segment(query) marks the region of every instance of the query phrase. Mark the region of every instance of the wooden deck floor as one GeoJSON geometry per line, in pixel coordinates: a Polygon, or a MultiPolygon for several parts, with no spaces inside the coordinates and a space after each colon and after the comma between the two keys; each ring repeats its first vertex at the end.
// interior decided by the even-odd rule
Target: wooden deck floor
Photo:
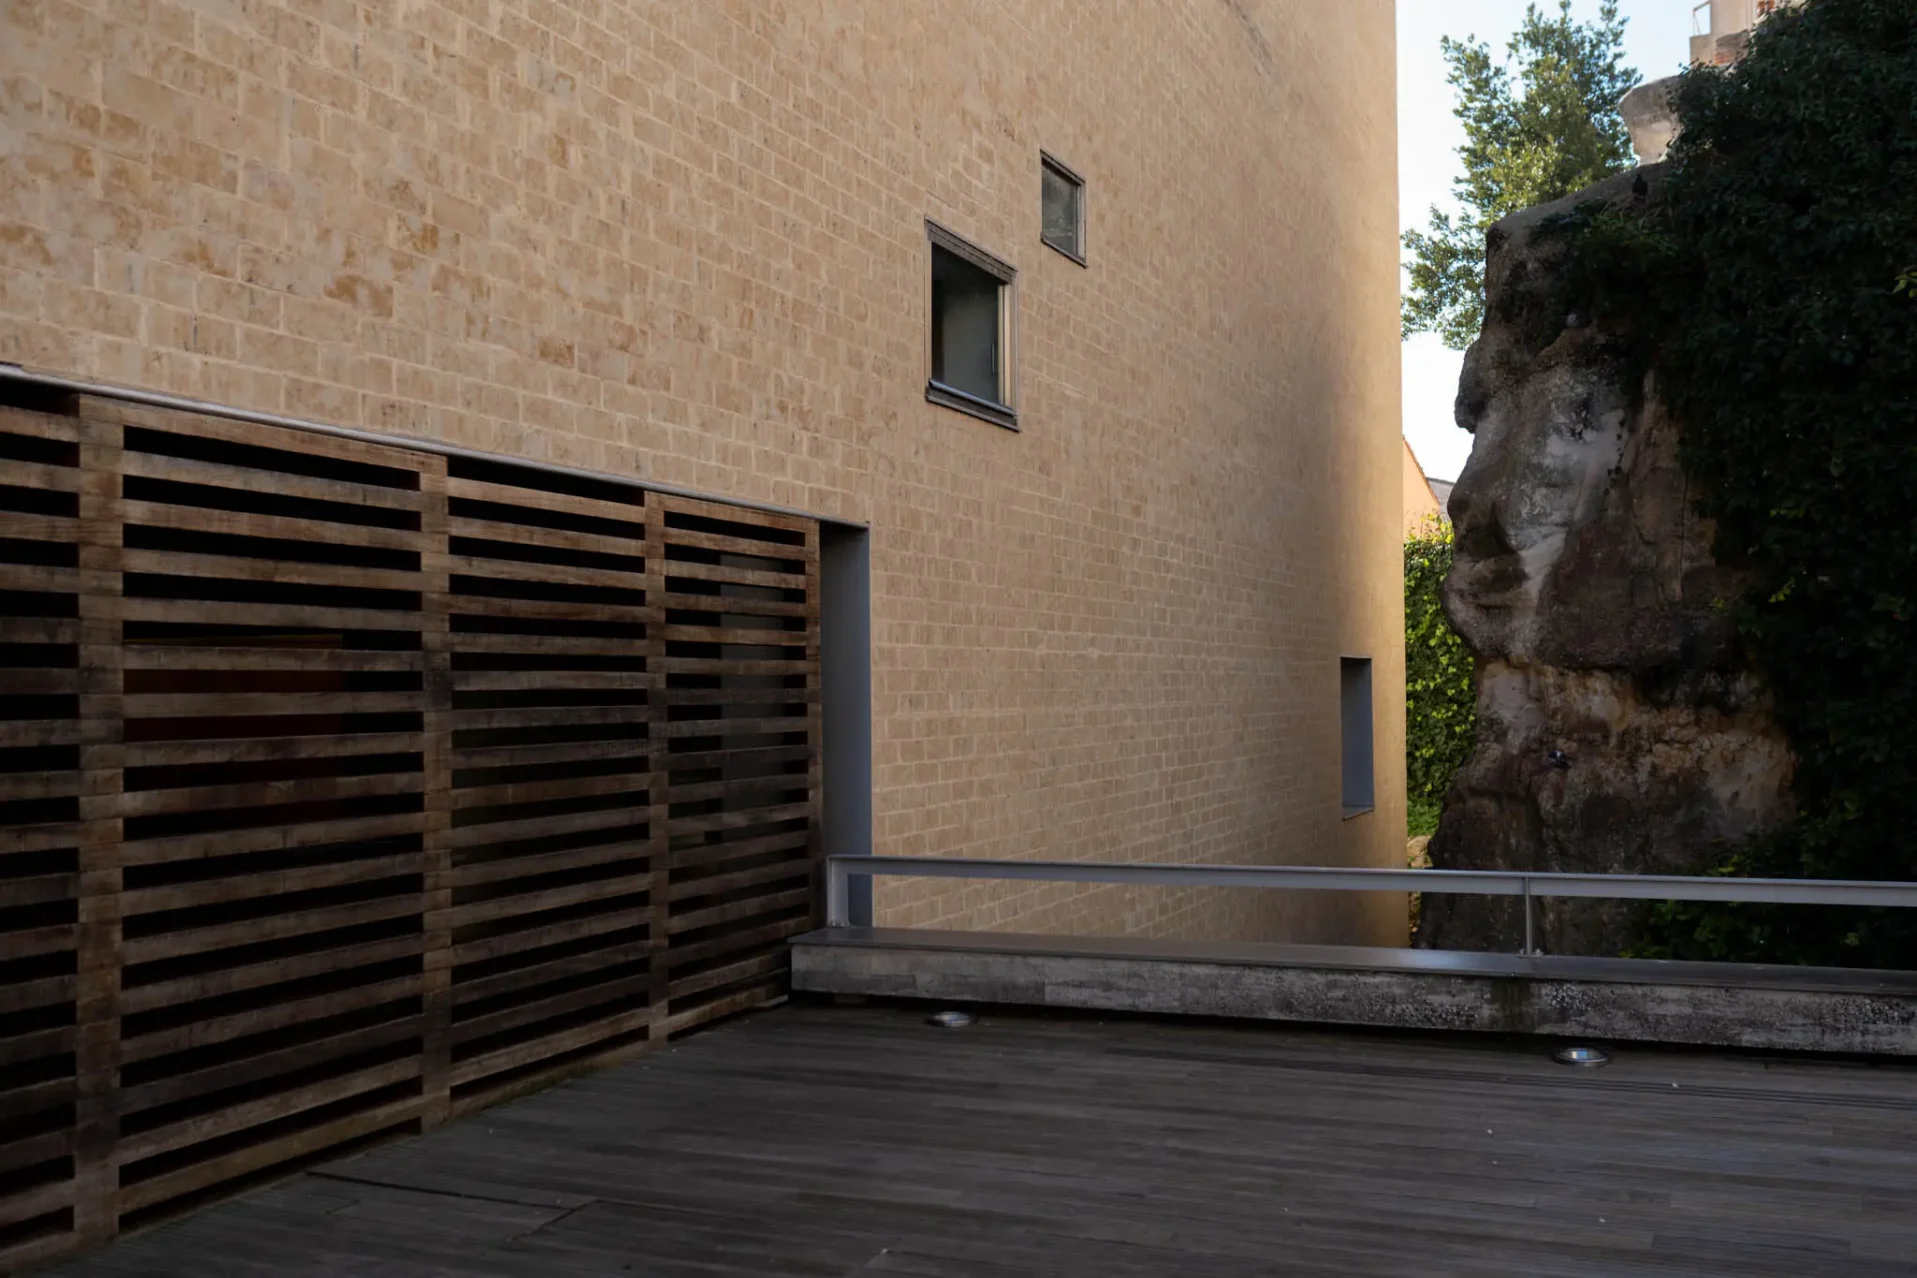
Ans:
{"type": "Polygon", "coordinates": [[[963,1031],[935,1030],[903,1010],[791,1007],[719,1027],[663,1054],[495,1109],[427,1137],[384,1147],[133,1237],[56,1271],[71,1278],[237,1275],[887,1275],[1432,1275],[1917,1275],[1917,1074],[1912,1069],[1625,1051],[1604,1070],[1557,1067],[1532,1047],[1172,1023],[991,1018],[963,1031]]]}

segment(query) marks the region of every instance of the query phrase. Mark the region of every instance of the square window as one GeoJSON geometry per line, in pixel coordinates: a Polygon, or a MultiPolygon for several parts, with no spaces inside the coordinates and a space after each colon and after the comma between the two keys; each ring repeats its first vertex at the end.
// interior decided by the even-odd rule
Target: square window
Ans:
{"type": "Polygon", "coordinates": [[[934,224],[927,223],[931,246],[930,366],[927,399],[1015,429],[1011,374],[1012,286],[1013,268],[934,224]]]}
{"type": "Polygon", "coordinates": [[[1042,191],[1041,195],[1042,239],[1047,244],[1084,266],[1084,183],[1075,173],[1049,156],[1042,156],[1042,191]]]}
{"type": "Polygon", "coordinates": [[[1371,810],[1374,806],[1372,663],[1369,658],[1340,658],[1341,687],[1342,803],[1344,816],[1350,818],[1371,810]]]}

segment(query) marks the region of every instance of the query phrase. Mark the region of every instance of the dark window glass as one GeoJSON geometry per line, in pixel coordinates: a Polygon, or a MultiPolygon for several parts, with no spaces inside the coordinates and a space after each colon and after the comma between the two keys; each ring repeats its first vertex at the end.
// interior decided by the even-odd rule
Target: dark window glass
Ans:
{"type": "Polygon", "coordinates": [[[938,383],[995,404],[1004,402],[1000,386],[1000,314],[1002,282],[982,268],[935,244],[932,249],[932,379],[938,383]]]}
{"type": "Polygon", "coordinates": [[[1048,161],[1043,165],[1042,186],[1042,237],[1044,242],[1076,259],[1083,260],[1083,186],[1080,182],[1048,161]]]}
{"type": "Polygon", "coordinates": [[[1374,808],[1372,664],[1368,658],[1341,658],[1342,803],[1347,818],[1374,808]]]}

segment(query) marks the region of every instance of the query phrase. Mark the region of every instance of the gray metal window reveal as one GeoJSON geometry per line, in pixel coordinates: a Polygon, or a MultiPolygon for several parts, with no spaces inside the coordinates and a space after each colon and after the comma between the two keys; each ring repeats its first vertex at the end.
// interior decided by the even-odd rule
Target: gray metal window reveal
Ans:
{"type": "Polygon", "coordinates": [[[1368,658],[1345,657],[1340,660],[1341,737],[1342,741],[1342,804],[1344,817],[1350,818],[1372,810],[1375,804],[1372,675],[1372,661],[1368,658]]]}
{"type": "Polygon", "coordinates": [[[1043,242],[1081,266],[1085,266],[1085,183],[1078,174],[1049,154],[1041,153],[1041,237],[1043,242]]]}
{"type": "Polygon", "coordinates": [[[1014,267],[928,220],[930,248],[930,308],[928,401],[1017,430],[1013,388],[1014,267]]]}

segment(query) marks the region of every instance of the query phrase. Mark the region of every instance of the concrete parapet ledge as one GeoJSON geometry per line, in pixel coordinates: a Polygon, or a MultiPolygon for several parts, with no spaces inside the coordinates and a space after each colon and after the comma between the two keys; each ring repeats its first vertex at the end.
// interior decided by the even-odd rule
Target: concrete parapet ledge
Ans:
{"type": "Polygon", "coordinates": [[[902,929],[840,928],[809,933],[793,941],[793,987],[795,992],[1447,1031],[1476,1031],[1737,1048],[1917,1057],[1917,973],[1351,947],[1182,943],[902,929]]]}

